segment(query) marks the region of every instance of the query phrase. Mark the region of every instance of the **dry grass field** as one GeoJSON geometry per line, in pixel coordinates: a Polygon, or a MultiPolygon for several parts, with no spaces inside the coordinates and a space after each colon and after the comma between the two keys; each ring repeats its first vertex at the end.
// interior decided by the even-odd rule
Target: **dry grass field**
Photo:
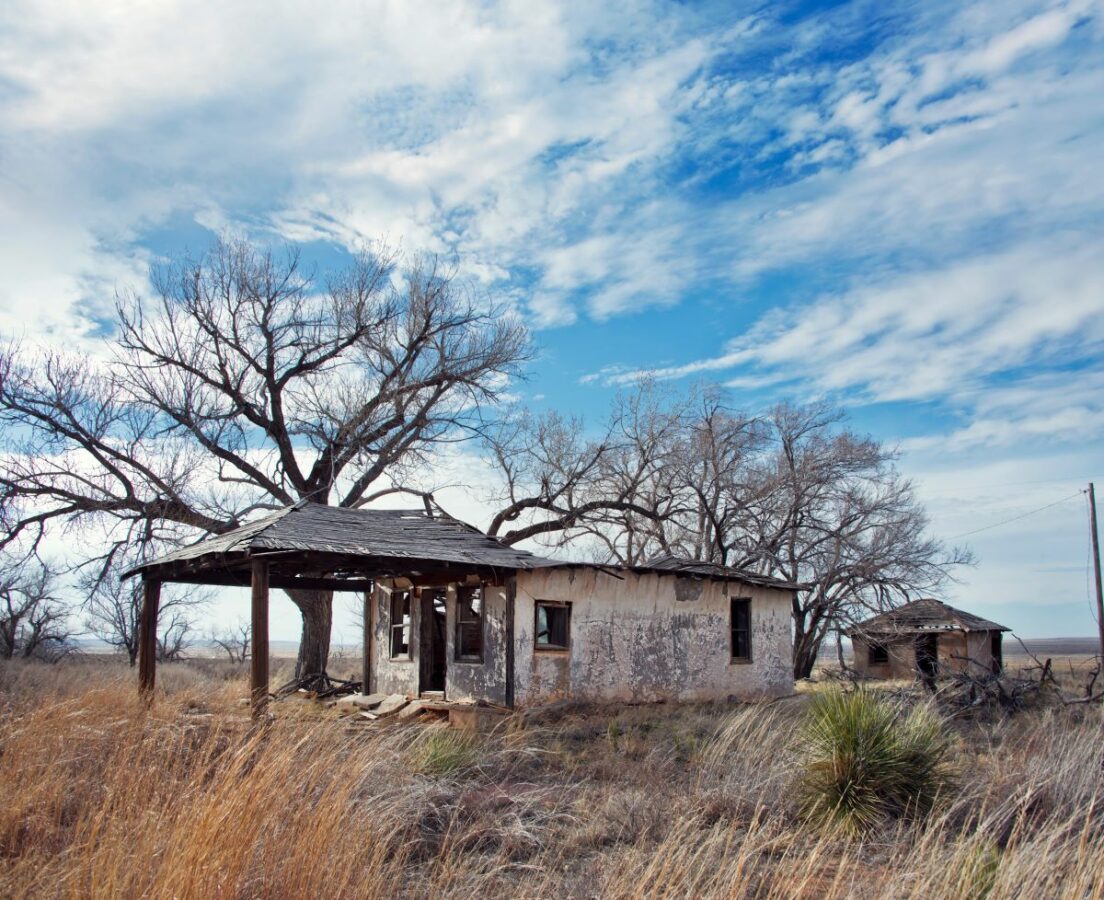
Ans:
{"type": "Polygon", "coordinates": [[[989,897],[1104,898],[1104,715],[1098,704],[1028,709],[1008,719],[995,714],[952,721],[955,784],[926,819],[884,826],[860,838],[829,832],[803,818],[798,800],[803,754],[796,735],[809,698],[746,706],[625,707],[561,712],[558,718],[508,720],[494,733],[471,735],[434,725],[359,724],[306,701],[282,702],[271,725],[254,729],[238,700],[246,694],[243,672],[209,661],[163,666],[153,707],[138,702],[132,672],[108,660],[87,659],[54,666],[8,665],[0,669],[0,896],[13,897],[281,898],[286,897],[989,897]]]}

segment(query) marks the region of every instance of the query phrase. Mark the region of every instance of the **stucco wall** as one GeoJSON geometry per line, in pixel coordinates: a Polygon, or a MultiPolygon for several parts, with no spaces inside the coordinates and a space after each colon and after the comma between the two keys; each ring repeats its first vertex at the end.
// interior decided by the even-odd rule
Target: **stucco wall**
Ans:
{"type": "Polygon", "coordinates": [[[971,673],[975,675],[992,671],[993,666],[992,639],[994,632],[972,632],[967,635],[967,646],[970,659],[969,668],[971,673]]]}
{"type": "Polygon", "coordinates": [[[503,705],[507,702],[506,674],[507,658],[507,587],[503,585],[483,584],[484,605],[483,662],[457,661],[455,644],[457,607],[455,586],[450,586],[447,604],[446,695],[447,700],[484,700],[503,705]]]}
{"type": "Polygon", "coordinates": [[[400,586],[409,583],[399,581],[396,586],[389,582],[382,582],[376,585],[372,602],[373,638],[371,651],[374,663],[371,689],[377,692],[415,696],[418,690],[418,654],[420,643],[420,617],[416,597],[412,601],[412,624],[410,642],[412,659],[390,659],[390,605],[392,589],[407,589],[400,586]]]}
{"type": "Polygon", "coordinates": [[[910,635],[893,641],[882,642],[887,650],[889,658],[887,663],[873,664],[869,663],[869,640],[857,636],[852,638],[854,659],[853,666],[857,672],[875,678],[895,679],[912,678],[917,674],[914,638],[910,635]]]}
{"type": "Polygon", "coordinates": [[[790,591],[656,574],[619,573],[620,578],[597,569],[564,569],[518,572],[515,608],[515,703],[520,706],[566,698],[627,701],[692,700],[783,696],[793,692],[790,591]],[[534,648],[535,600],[571,602],[570,649],[563,651],[541,651],[534,648]],[[752,661],[733,663],[730,658],[730,596],[751,598],[752,661]]]}
{"type": "MultiPolygon", "coordinates": [[[[969,671],[975,675],[990,672],[992,663],[991,632],[972,632],[951,631],[937,633],[937,654],[940,671],[944,673],[969,671]]],[[[889,663],[871,665],[868,661],[868,640],[858,636],[853,637],[854,657],[854,668],[860,673],[876,678],[914,678],[917,674],[915,646],[917,635],[909,634],[884,642],[889,652],[889,663]]]]}

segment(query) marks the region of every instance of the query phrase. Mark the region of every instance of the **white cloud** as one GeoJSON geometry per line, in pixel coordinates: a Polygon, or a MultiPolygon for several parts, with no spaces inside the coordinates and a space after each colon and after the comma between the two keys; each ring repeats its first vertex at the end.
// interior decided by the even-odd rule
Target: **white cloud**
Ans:
{"type": "MultiPolygon", "coordinates": [[[[678,378],[731,370],[733,386],[766,386],[797,380],[807,393],[835,395],[849,403],[936,400],[969,409],[976,419],[948,439],[960,444],[1006,442],[1031,436],[1098,433],[1104,425],[1103,383],[1096,373],[1071,374],[1063,369],[1099,355],[1104,342],[1104,244],[1090,240],[1073,243],[1059,240],[966,261],[944,269],[868,285],[843,294],[822,297],[808,305],[772,312],[718,356],[648,372],[658,378],[678,378]],[[1027,367],[1058,367],[1059,373],[1029,378],[1014,374],[1027,367]],[[1012,372],[1010,382],[993,380],[1012,372]]],[[[610,371],[599,376],[608,383],[631,383],[647,371],[610,371]]],[[[916,439],[929,442],[949,440],[944,436],[916,439]]]]}
{"type": "MultiPolygon", "coordinates": [[[[339,3],[310,18],[299,8],[254,3],[129,5],[25,2],[10,3],[0,15],[0,127],[9,178],[27,193],[0,185],[15,222],[34,209],[48,217],[49,227],[28,238],[56,249],[53,282],[10,280],[0,297],[0,309],[17,307],[26,293],[47,293],[62,315],[75,304],[77,269],[119,268],[112,258],[131,255],[127,245],[176,210],[195,211],[204,222],[233,227],[271,227],[292,240],[327,239],[350,245],[387,234],[410,248],[459,253],[469,274],[502,284],[515,266],[533,266],[535,250],[571,245],[563,230],[610,198],[609,219],[616,218],[616,185],[646,177],[649,167],[672,152],[680,137],[679,115],[696,96],[685,84],[714,51],[705,41],[684,32],[676,10],[636,6],[566,7],[555,2],[339,3]],[[70,194],[54,208],[48,201],[59,176],[70,194]]],[[[610,286],[593,311],[602,316],[631,307],[638,296],[614,258],[607,263],[610,286]]],[[[571,319],[573,303],[551,284],[541,290],[546,321],[571,319]]],[[[732,42],[754,30],[746,21],[722,37],[732,42]]],[[[678,280],[667,279],[668,300],[677,294],[678,280]]]]}
{"type": "Polygon", "coordinates": [[[953,14],[914,10],[918,30],[842,67],[821,60],[819,49],[859,27],[845,9],[784,26],[766,16],[739,19],[709,32],[682,8],[641,2],[591,8],[551,3],[341,3],[310,19],[300,9],[251,3],[125,5],[23,1],[0,13],[0,106],[8,169],[28,196],[0,185],[16,222],[36,208],[50,224],[33,241],[62,247],[51,284],[13,280],[0,308],[27,291],[47,293],[62,313],[75,302],[77,270],[133,268],[132,242],[175,210],[196,211],[206,223],[272,227],[291,240],[329,239],[350,245],[387,234],[414,248],[458,253],[473,276],[530,294],[537,324],[574,323],[581,308],[598,319],[680,301],[702,276],[725,271],[739,281],[826,254],[859,260],[906,247],[929,253],[961,243],[991,220],[1028,211],[1033,225],[1100,207],[1102,186],[1082,176],[1092,147],[1072,138],[1104,85],[1089,67],[1067,72],[1045,56],[1099,5],[974,4],[953,14]],[[822,167],[822,173],[724,203],[687,201],[662,168],[689,159],[688,186],[735,152],[757,160],[788,151],[791,170],[822,167]],[[742,53],[778,49],[770,65],[741,68],[742,53]],[[70,199],[50,204],[51,185],[64,185],[70,199]],[[1015,167],[1004,159],[1011,144],[1021,148],[1015,167]],[[979,75],[985,82],[946,92],[979,75]]]}

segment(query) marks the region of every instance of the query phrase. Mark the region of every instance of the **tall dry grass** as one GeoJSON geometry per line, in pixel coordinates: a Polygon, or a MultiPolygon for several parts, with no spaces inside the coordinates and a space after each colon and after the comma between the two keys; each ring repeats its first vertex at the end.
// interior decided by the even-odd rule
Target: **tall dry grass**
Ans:
{"type": "Polygon", "coordinates": [[[733,708],[703,706],[584,710],[535,724],[515,719],[494,734],[458,739],[433,726],[364,726],[337,719],[309,704],[281,703],[271,726],[255,729],[237,702],[246,693],[241,678],[210,667],[166,666],[154,706],[138,703],[130,673],[102,665],[76,664],[65,667],[8,666],[0,674],[0,895],[16,897],[432,897],[449,896],[756,897],[1104,897],[1104,720],[1099,709],[1050,709],[991,724],[960,724],[953,749],[961,773],[954,796],[944,797],[924,822],[905,822],[861,839],[825,832],[802,819],[799,794],[801,701],[733,708]]]}

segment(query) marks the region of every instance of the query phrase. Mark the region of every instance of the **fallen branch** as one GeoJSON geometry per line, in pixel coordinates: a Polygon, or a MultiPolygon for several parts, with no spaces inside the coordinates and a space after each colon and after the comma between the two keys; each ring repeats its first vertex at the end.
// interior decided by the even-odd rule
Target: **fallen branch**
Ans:
{"type": "Polygon", "coordinates": [[[325,673],[312,673],[290,681],[277,689],[275,695],[278,700],[301,691],[313,693],[319,700],[359,692],[362,686],[361,681],[336,679],[325,673]]]}

